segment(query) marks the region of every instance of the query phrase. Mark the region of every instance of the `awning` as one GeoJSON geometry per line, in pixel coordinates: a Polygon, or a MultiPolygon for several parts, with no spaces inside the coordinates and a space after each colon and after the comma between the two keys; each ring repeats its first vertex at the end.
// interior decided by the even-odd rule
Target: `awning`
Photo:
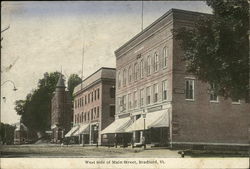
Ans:
{"type": "Polygon", "coordinates": [[[73,136],[79,136],[81,134],[89,134],[90,127],[89,124],[81,124],[78,130],[73,133],[73,136]]]}
{"type": "MultiPolygon", "coordinates": [[[[146,114],[145,123],[145,129],[160,127],[169,127],[169,123],[168,114],[167,110],[160,110],[162,111],[151,112],[153,113],[148,113],[146,114]]],[[[133,124],[129,126],[126,130],[126,132],[129,132],[139,130],[144,130],[144,119],[141,115],[141,117],[135,121],[134,122],[133,124]]]]}
{"type": "Polygon", "coordinates": [[[117,119],[107,127],[103,130],[102,129],[101,134],[116,133],[125,133],[126,128],[128,128],[132,123],[132,121],[130,117],[125,117],[127,118],[123,118],[117,119]]]}
{"type": "Polygon", "coordinates": [[[74,132],[76,132],[77,129],[78,131],[79,125],[75,125],[77,126],[72,127],[70,131],[64,136],[67,137],[71,137],[72,136],[74,132]]]}

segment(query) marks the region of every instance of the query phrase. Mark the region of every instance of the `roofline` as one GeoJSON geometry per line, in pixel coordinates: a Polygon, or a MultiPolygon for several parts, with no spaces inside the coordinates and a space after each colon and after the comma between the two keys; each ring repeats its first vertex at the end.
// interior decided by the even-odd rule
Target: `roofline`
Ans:
{"type": "MultiPolygon", "coordinates": [[[[81,85],[82,82],[86,81],[86,80],[95,74],[102,69],[116,70],[116,68],[102,67],[100,68],[90,75],[83,80],[81,82],[79,85],[81,85]]],[[[77,84],[77,86],[78,86],[78,85],[77,84]]]]}
{"type": "Polygon", "coordinates": [[[125,47],[130,43],[140,36],[145,32],[149,30],[152,27],[162,20],[167,17],[174,12],[179,12],[200,15],[212,15],[208,13],[197,12],[193,11],[184,10],[172,8],[164,14],[148,26],[140,32],[133,37],[133,38],[129,40],[123,45],[116,50],[115,49],[115,54],[125,47]]]}

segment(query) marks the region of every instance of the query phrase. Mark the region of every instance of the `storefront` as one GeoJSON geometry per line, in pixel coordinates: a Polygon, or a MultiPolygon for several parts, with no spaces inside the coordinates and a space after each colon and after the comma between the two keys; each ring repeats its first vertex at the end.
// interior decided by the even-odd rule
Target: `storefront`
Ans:
{"type": "Polygon", "coordinates": [[[116,119],[115,121],[103,130],[101,132],[102,138],[102,142],[104,145],[113,146],[121,145],[125,147],[131,142],[132,137],[132,133],[130,131],[129,133],[125,131],[132,123],[133,121],[130,117],[126,117],[124,118],[116,119]]]}
{"type": "Polygon", "coordinates": [[[133,134],[133,141],[132,141],[134,146],[139,146],[145,144],[152,144],[156,146],[165,146],[168,144],[169,130],[169,116],[167,110],[161,110],[159,111],[145,113],[133,116],[132,115],[132,119],[135,121],[124,131],[128,132],[132,132],[133,134]]]}

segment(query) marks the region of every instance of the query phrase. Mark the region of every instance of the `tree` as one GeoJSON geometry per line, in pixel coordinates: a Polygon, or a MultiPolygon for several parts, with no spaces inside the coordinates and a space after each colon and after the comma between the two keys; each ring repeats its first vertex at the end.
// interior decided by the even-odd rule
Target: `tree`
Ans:
{"type": "Polygon", "coordinates": [[[82,79],[76,74],[71,74],[68,80],[68,84],[67,82],[68,86],[68,89],[72,98],[73,98],[73,91],[76,86],[81,83],[82,79]]]}
{"type": "Polygon", "coordinates": [[[45,73],[42,79],[39,79],[38,84],[38,88],[32,91],[27,95],[25,100],[19,100],[15,102],[16,104],[15,109],[17,112],[17,114],[21,115],[21,122],[27,126],[28,128],[37,132],[43,132],[50,129],[51,104],[51,100],[56,87],[57,82],[59,78],[60,74],[59,72],[54,72],[52,73],[45,73]]]}
{"type": "Polygon", "coordinates": [[[199,80],[212,84],[216,84],[219,95],[226,97],[246,98],[249,94],[249,42],[247,33],[249,28],[249,17],[248,8],[249,6],[247,0],[229,1],[231,0],[207,0],[207,5],[213,9],[213,15],[200,17],[192,29],[186,28],[181,28],[175,31],[175,38],[181,42],[181,46],[184,51],[184,59],[188,64],[187,71],[197,76],[199,80]]]}

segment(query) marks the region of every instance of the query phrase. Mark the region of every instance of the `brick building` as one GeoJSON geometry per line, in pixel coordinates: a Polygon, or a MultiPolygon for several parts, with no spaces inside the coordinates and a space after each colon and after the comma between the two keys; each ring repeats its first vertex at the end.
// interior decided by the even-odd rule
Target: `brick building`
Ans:
{"type": "Polygon", "coordinates": [[[110,123],[114,121],[115,107],[115,69],[111,68],[102,67],[91,75],[85,79],[84,79],[82,83],[75,87],[73,95],[74,97],[74,112],[73,121],[74,125],[70,131],[68,132],[66,136],[69,137],[75,136],[79,140],[78,143],[85,144],[99,144],[105,142],[105,138],[101,139],[100,131],[110,124],[110,123]]]}
{"type": "Polygon", "coordinates": [[[182,27],[192,27],[196,19],[202,15],[209,15],[200,13],[175,9],[171,9],[141,32],[115,51],[117,68],[116,77],[116,110],[115,121],[103,131],[103,134],[112,133],[116,133],[122,142],[132,142],[136,146],[144,143],[156,145],[185,146],[211,146],[215,145],[232,146],[245,146],[249,145],[248,140],[249,115],[250,105],[243,100],[237,100],[226,99],[218,96],[214,90],[214,85],[209,85],[198,80],[195,76],[186,73],[185,68],[185,62],[182,60],[183,52],[178,42],[173,38],[172,30],[182,27]]]}
{"type": "Polygon", "coordinates": [[[51,122],[52,138],[52,142],[57,143],[63,142],[62,141],[63,139],[65,134],[69,131],[71,124],[73,111],[72,110],[72,100],[69,91],[65,90],[66,89],[62,75],[61,74],[58,80],[54,94],[51,101],[51,122]]]}

